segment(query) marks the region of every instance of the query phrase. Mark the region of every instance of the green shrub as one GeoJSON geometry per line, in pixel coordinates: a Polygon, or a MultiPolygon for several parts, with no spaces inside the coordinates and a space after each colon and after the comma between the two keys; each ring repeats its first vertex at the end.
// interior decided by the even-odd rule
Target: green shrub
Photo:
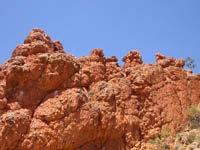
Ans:
{"type": "Polygon", "coordinates": [[[29,42],[31,41],[31,38],[29,37],[28,36],[26,40],[29,42]]]}
{"type": "Polygon", "coordinates": [[[162,142],[158,136],[155,140],[155,143],[159,145],[163,144],[162,143],[162,142]]]}
{"type": "Polygon", "coordinates": [[[196,64],[194,64],[195,60],[189,57],[187,57],[185,61],[185,66],[192,70],[192,69],[196,68],[196,64]]]}
{"type": "Polygon", "coordinates": [[[197,107],[196,105],[192,105],[190,106],[189,106],[188,110],[189,120],[188,124],[191,129],[198,128],[200,125],[200,111],[197,107]]]}
{"type": "Polygon", "coordinates": [[[173,118],[173,122],[176,124],[179,124],[180,122],[181,121],[177,118],[173,118]]]}
{"type": "Polygon", "coordinates": [[[200,115],[200,111],[197,107],[196,105],[191,105],[190,107],[189,105],[188,112],[191,117],[199,117],[200,115]]]}
{"type": "Polygon", "coordinates": [[[196,137],[196,134],[191,132],[191,134],[190,132],[187,138],[187,139],[189,143],[193,143],[196,137]]]}
{"type": "Polygon", "coordinates": [[[150,139],[149,138],[148,143],[155,144],[156,144],[156,143],[154,139],[150,139]]]}
{"type": "Polygon", "coordinates": [[[173,130],[168,126],[164,128],[163,128],[160,134],[161,139],[162,138],[166,138],[170,136],[170,132],[173,130]]]}
{"type": "Polygon", "coordinates": [[[175,150],[179,150],[179,146],[177,146],[176,145],[175,150]]]}

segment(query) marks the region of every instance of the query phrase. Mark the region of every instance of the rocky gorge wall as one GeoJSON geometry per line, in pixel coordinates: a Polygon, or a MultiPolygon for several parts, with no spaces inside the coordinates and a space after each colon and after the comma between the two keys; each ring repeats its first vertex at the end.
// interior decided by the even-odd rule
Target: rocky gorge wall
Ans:
{"type": "Polygon", "coordinates": [[[130,51],[123,59],[124,66],[120,67],[115,56],[105,58],[102,49],[96,49],[92,50],[90,56],[84,56],[77,58],[72,55],[66,54],[60,41],[52,41],[50,37],[40,29],[33,29],[25,40],[23,44],[16,47],[10,59],[3,63],[0,69],[0,150],[137,150],[142,149],[142,145],[149,139],[158,135],[163,127],[168,126],[173,127],[174,130],[179,130],[181,124],[187,120],[185,112],[190,105],[199,103],[200,99],[200,75],[196,75],[189,71],[183,69],[184,64],[184,60],[176,59],[170,57],[166,57],[160,54],[156,54],[156,64],[144,64],[141,56],[137,50],[130,51]],[[177,124],[173,123],[175,118],[181,121],[177,124]]]}

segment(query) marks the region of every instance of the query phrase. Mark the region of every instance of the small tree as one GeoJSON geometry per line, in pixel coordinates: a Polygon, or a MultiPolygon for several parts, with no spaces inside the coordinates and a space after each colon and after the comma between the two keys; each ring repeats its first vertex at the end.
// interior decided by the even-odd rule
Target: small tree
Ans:
{"type": "Polygon", "coordinates": [[[195,60],[190,57],[187,57],[185,61],[185,63],[186,67],[187,67],[192,70],[195,68],[196,68],[196,64],[194,64],[195,60]]]}

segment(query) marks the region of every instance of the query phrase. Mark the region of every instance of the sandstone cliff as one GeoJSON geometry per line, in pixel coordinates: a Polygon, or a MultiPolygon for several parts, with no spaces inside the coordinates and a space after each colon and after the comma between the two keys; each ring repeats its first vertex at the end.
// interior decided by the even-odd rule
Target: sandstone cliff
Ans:
{"type": "Polygon", "coordinates": [[[11,58],[2,65],[0,69],[0,150],[137,150],[141,149],[143,143],[159,134],[162,128],[166,126],[171,126],[175,130],[179,130],[179,125],[183,123],[187,118],[185,111],[190,104],[198,104],[200,99],[200,75],[195,75],[190,72],[183,69],[184,64],[184,60],[175,59],[171,57],[166,57],[160,54],[156,54],[156,64],[144,64],[141,56],[137,50],[131,51],[123,58],[124,66],[120,68],[116,57],[105,58],[102,49],[96,49],[92,50],[90,56],[85,56],[78,58],[68,54],[64,51],[61,42],[57,41],[52,41],[51,38],[40,29],[33,29],[25,40],[23,44],[17,46],[13,53],[11,58]],[[174,118],[181,120],[178,124],[173,122],[174,118]]]}

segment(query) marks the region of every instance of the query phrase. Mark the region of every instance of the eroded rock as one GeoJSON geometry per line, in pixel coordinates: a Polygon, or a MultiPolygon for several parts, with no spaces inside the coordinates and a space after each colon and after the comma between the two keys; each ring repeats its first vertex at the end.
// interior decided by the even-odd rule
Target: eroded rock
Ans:
{"type": "Polygon", "coordinates": [[[95,150],[140,150],[142,144],[146,142],[148,139],[156,137],[165,126],[170,126],[177,130],[181,128],[173,123],[174,118],[179,120],[181,126],[186,120],[185,111],[190,105],[199,103],[200,95],[200,75],[196,75],[191,72],[183,69],[184,61],[170,57],[166,57],[160,54],[156,54],[156,64],[144,64],[141,56],[137,50],[129,52],[123,59],[125,63],[123,67],[118,66],[117,58],[113,56],[109,58],[105,57],[102,49],[99,48],[92,50],[90,56],[84,56],[77,58],[64,52],[62,44],[58,41],[52,41],[48,35],[39,29],[33,29],[22,45],[17,46],[13,53],[11,58],[2,65],[0,71],[0,150],[95,150]]]}

